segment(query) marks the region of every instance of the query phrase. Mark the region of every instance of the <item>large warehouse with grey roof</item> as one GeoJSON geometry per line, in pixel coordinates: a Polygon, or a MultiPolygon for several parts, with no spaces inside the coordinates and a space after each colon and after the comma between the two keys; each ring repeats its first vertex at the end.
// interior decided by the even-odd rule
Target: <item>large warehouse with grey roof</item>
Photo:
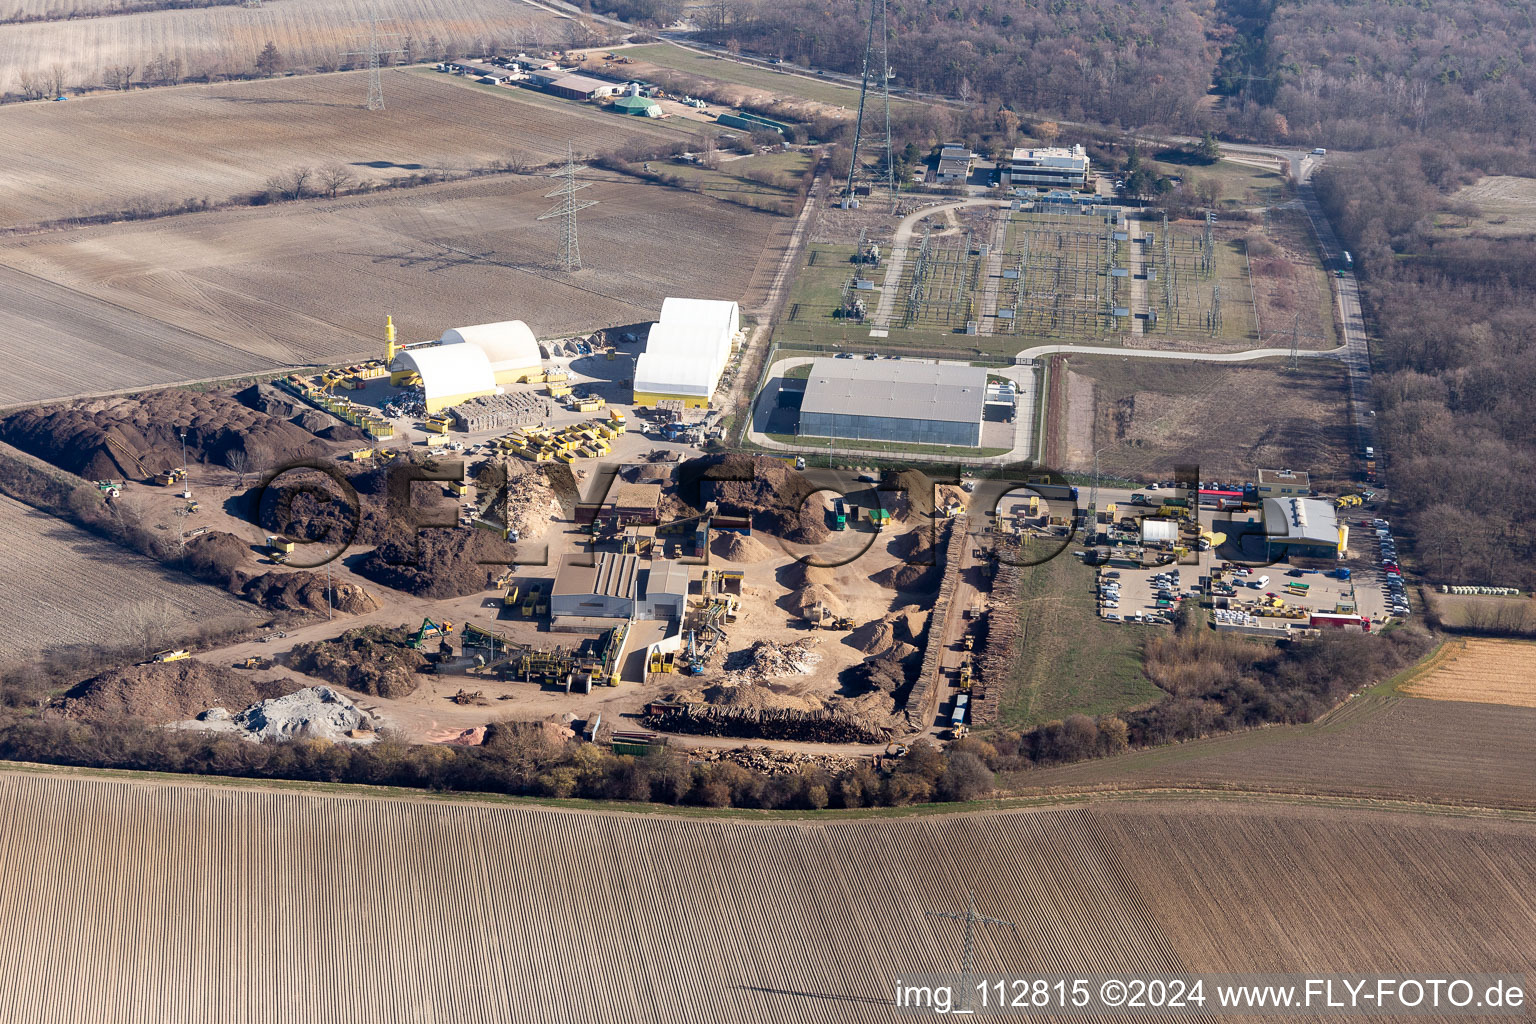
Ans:
{"type": "Polygon", "coordinates": [[[966,365],[923,363],[906,360],[854,360],[823,358],[813,361],[800,410],[799,433],[803,436],[978,447],[980,443],[987,383],[985,369],[966,365]]]}

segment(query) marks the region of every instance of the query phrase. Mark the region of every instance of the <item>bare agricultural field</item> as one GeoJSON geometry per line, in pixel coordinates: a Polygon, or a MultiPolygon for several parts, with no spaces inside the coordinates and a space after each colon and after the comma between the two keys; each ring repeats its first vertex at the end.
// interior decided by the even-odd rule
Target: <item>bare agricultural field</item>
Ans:
{"type": "Polygon", "coordinates": [[[1115,807],[1099,817],[1146,907],[1190,971],[1306,972],[1321,964],[1342,972],[1480,971],[1530,963],[1531,953],[1515,948],[1513,936],[1528,931],[1534,908],[1527,887],[1536,870],[1518,851],[1527,841],[1527,825],[1296,807],[1280,814],[1269,807],[1223,803],[1184,808],[1176,814],[1158,805],[1115,807]],[[1465,910],[1451,911],[1442,884],[1450,877],[1462,878],[1453,897],[1465,910]],[[1450,922],[1463,913],[1476,917],[1492,913],[1485,926],[1458,927],[1450,922]]]}
{"type": "Polygon", "coordinates": [[[1437,226],[1449,233],[1482,235],[1494,237],[1521,236],[1536,233],[1536,178],[1504,175],[1486,177],[1452,195],[1448,211],[1437,216],[1437,226]]]}
{"type": "Polygon", "coordinates": [[[8,539],[0,556],[0,601],[7,610],[0,622],[0,664],[22,660],[50,647],[83,644],[107,646],[168,643],[204,628],[220,630],[259,623],[262,613],[217,588],[201,585],[8,497],[0,496],[0,529],[8,539]]]}
{"type": "Polygon", "coordinates": [[[1315,482],[1345,478],[1348,471],[1349,429],[1345,370],[1333,359],[1302,360],[1296,370],[1285,369],[1283,359],[1233,363],[1068,356],[1067,401],[1080,403],[1091,390],[1093,409],[1090,432],[1085,417],[1068,407],[1063,471],[1093,472],[1092,452],[1107,448],[1099,458],[1103,473],[1132,479],[1168,477],[1176,464],[1195,463],[1214,477],[1247,478],[1255,465],[1309,469],[1315,482]]]}
{"type": "Polygon", "coordinates": [[[1021,793],[1062,790],[1178,787],[1432,801],[1450,804],[1536,810],[1536,746],[1529,741],[1536,724],[1536,709],[1465,702],[1359,695],[1318,722],[1301,726],[1274,726],[1250,732],[1137,751],[1115,757],[1018,774],[1006,780],[1010,788],[1021,793]]]}
{"type": "Polygon", "coordinates": [[[535,165],[564,159],[569,143],[578,155],[603,153],[640,140],[693,139],[699,124],[677,120],[661,124],[526,90],[494,87],[420,68],[388,70],[383,76],[387,110],[367,112],[365,74],[347,73],[87,96],[67,103],[13,104],[0,109],[0,156],[0,228],[122,210],[139,200],[178,202],[205,197],[216,203],[260,190],[270,177],[302,167],[342,166],[359,181],[383,181],[422,172],[456,172],[510,159],[535,165]]]}
{"type": "Polygon", "coordinates": [[[411,40],[418,54],[429,54],[434,39],[441,52],[483,52],[492,43],[514,49],[537,42],[563,43],[572,31],[576,20],[532,4],[502,0],[384,0],[368,4],[357,0],[268,0],[255,9],[237,5],[113,15],[108,0],[71,0],[67,7],[56,0],[22,0],[6,8],[8,13],[67,18],[70,10],[109,12],[104,16],[0,26],[0,91],[17,91],[20,75],[46,73],[61,66],[65,88],[100,87],[105,66],[123,64],[140,67],[160,54],[180,59],[183,73],[190,77],[251,74],[256,56],[272,40],[289,67],[339,66],[363,39],[365,19],[371,15],[393,21],[387,28],[411,40]]]}
{"type": "Polygon", "coordinates": [[[1536,643],[1512,640],[1471,639],[1447,642],[1440,652],[1442,656],[1433,667],[1402,687],[1403,693],[1423,698],[1536,708],[1536,643]]]}
{"type": "Polygon", "coordinates": [[[223,211],[26,237],[0,245],[0,296],[9,297],[8,283],[49,290],[59,303],[90,303],[119,317],[111,323],[56,324],[48,302],[0,314],[0,322],[15,321],[0,345],[16,369],[0,387],[0,405],[294,365],[341,362],[379,352],[384,314],[392,313],[406,339],[437,338],[447,327],[519,317],[544,337],[654,318],[665,295],[683,293],[737,299],[749,306],[761,299],[792,221],[691,193],[604,175],[581,193],[599,204],[581,213],[579,233],[585,269],[571,275],[551,268],[559,245],[555,222],[536,219],[550,207],[548,178],[499,175],[369,196],[223,211]],[[31,341],[44,330],[54,343],[43,349],[31,341]],[[158,355],[162,350],[180,353],[174,362],[158,355]]]}
{"type": "Polygon", "coordinates": [[[0,855],[0,1017],[17,1024],[66,1019],[91,1024],[139,1019],[148,1007],[160,1021],[415,1020],[504,1020],[894,1022],[893,979],[958,969],[960,925],[926,917],[927,911],[963,909],[970,893],[979,912],[1019,923],[1018,933],[982,928],[976,934],[976,971],[1106,974],[1279,963],[1294,971],[1325,962],[1367,971],[1381,962],[1380,925],[1400,911],[1420,926],[1391,957],[1391,965],[1530,970],[1528,894],[1536,875],[1527,851],[1536,827],[1524,822],[1454,821],[1367,811],[1158,803],[872,820],[762,823],[345,796],[15,772],[0,775],[0,812],[10,824],[0,855]],[[1224,916],[1210,892],[1246,881],[1226,958],[1202,944],[1201,926],[1224,916]],[[1316,878],[1342,911],[1322,915],[1294,879],[1316,878]],[[1248,926],[1270,905],[1290,922],[1283,934],[1248,926]],[[1412,863],[1386,875],[1370,850],[1398,851],[1412,863]],[[175,949],[175,956],[124,957],[123,949],[175,949]],[[1136,843],[1140,835],[1190,837],[1186,843],[1136,843]],[[602,950],[594,956],[551,955],[554,949],[602,950]]]}

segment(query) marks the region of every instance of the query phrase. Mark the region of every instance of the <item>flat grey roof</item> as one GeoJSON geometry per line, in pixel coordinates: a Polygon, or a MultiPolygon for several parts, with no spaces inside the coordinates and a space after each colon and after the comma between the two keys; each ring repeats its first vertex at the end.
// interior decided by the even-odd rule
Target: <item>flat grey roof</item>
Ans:
{"type": "Polygon", "coordinates": [[[1263,518],[1266,534],[1271,540],[1301,543],[1338,544],[1338,524],[1334,507],[1330,502],[1317,499],[1288,497],[1284,498],[1266,498],[1263,502],[1263,518]]]}
{"type": "Polygon", "coordinates": [[[1310,482],[1309,473],[1305,471],[1279,470],[1266,469],[1260,468],[1257,472],[1257,482],[1261,484],[1296,484],[1310,489],[1310,482]]]}
{"type": "Polygon", "coordinates": [[[982,420],[986,393],[986,368],[949,364],[918,363],[913,361],[818,358],[813,362],[800,412],[975,423],[982,420]]]}

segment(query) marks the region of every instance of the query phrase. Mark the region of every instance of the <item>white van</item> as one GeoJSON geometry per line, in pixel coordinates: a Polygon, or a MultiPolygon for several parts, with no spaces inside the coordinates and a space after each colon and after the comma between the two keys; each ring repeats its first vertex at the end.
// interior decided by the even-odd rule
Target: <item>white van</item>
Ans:
{"type": "Polygon", "coordinates": [[[1312,155],[1321,157],[1322,156],[1326,156],[1327,152],[1326,148],[1318,147],[1312,151],[1312,155]]]}

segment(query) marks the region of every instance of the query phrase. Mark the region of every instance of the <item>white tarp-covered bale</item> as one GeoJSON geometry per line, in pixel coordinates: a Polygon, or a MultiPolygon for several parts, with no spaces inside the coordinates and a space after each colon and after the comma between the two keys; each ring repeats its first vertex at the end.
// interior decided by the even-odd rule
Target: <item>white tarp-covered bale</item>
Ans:
{"type": "Polygon", "coordinates": [[[480,348],[488,358],[497,384],[517,383],[538,377],[544,371],[537,341],[531,329],[521,319],[448,329],[441,337],[440,346],[467,344],[480,348]]]}

